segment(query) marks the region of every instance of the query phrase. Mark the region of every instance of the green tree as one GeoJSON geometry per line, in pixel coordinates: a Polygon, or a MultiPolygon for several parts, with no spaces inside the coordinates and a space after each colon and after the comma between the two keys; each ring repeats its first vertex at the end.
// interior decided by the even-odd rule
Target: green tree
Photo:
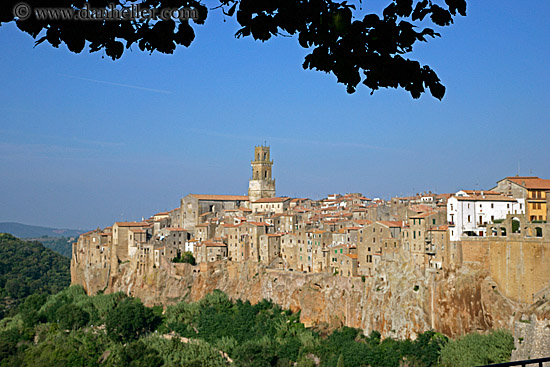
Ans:
{"type": "MultiPolygon", "coordinates": [[[[39,243],[22,241],[11,235],[0,233],[0,318],[14,314],[20,304],[30,295],[51,294],[59,292],[70,284],[70,260],[46,248],[39,243]]],[[[34,317],[30,308],[24,311],[26,317],[34,317]]],[[[27,318],[27,322],[34,322],[27,318]]]]}
{"type": "Polygon", "coordinates": [[[144,333],[154,330],[160,321],[158,317],[154,315],[153,310],[144,306],[139,299],[126,298],[113,309],[107,316],[105,322],[107,334],[114,340],[126,342],[137,339],[144,333]]]}
{"type": "Polygon", "coordinates": [[[163,365],[163,360],[156,349],[150,348],[142,341],[138,340],[130,343],[123,347],[118,356],[114,365],[132,367],[159,367],[163,365]]]}
{"type": "Polygon", "coordinates": [[[509,331],[501,330],[496,330],[486,335],[475,333],[469,334],[448,343],[441,349],[441,365],[445,367],[466,367],[506,362],[510,361],[511,353],[514,348],[514,342],[513,337],[509,331]]]}
{"type": "Polygon", "coordinates": [[[76,305],[72,304],[66,304],[57,309],[56,316],[57,314],[57,319],[61,328],[66,330],[69,329],[78,329],[83,327],[87,325],[90,320],[90,314],[84,310],[80,307],[76,305]]]}
{"type": "Polygon", "coordinates": [[[173,262],[176,263],[188,263],[192,265],[196,265],[196,261],[192,253],[190,252],[185,252],[182,254],[178,254],[178,256],[173,259],[173,262]]]}
{"type": "MultiPolygon", "coordinates": [[[[441,27],[449,26],[457,15],[466,15],[466,0],[387,0],[388,4],[381,13],[370,12],[362,8],[369,4],[358,1],[359,9],[346,1],[326,0],[297,1],[293,0],[268,1],[248,0],[218,0],[216,9],[221,8],[226,16],[235,18],[240,27],[235,37],[251,37],[262,42],[279,35],[297,36],[299,45],[309,51],[303,63],[303,68],[331,73],[336,76],[337,82],[345,85],[348,92],[353,94],[360,82],[373,92],[381,88],[403,88],[415,99],[428,89],[434,97],[441,99],[446,91],[436,73],[428,66],[407,58],[416,43],[439,36],[437,32],[426,25],[441,27]]],[[[196,10],[193,19],[145,19],[77,22],[60,19],[38,20],[32,10],[28,19],[18,19],[16,23],[18,28],[36,38],[36,45],[46,41],[56,48],[63,42],[71,52],[79,53],[88,45],[90,52],[102,51],[114,60],[120,58],[126,49],[135,44],[142,51],[172,54],[178,46],[189,47],[195,37],[195,29],[190,24],[203,25],[208,15],[208,7],[201,0],[143,0],[144,5],[157,8],[192,8],[196,10]]],[[[0,3],[0,23],[15,21],[14,8],[20,0],[5,0],[0,3]]],[[[107,8],[110,2],[120,7],[126,5],[126,0],[97,0],[92,3],[95,8],[107,8]]],[[[72,7],[79,11],[83,9],[84,3],[70,0],[59,0],[55,4],[60,7],[72,7]]]]}

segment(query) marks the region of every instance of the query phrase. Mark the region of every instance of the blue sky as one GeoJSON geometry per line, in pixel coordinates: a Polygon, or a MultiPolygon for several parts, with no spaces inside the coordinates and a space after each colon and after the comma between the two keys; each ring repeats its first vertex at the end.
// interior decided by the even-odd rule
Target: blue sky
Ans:
{"type": "Polygon", "coordinates": [[[427,95],[416,101],[401,90],[381,90],[372,95],[365,87],[349,96],[331,75],[301,69],[305,53],[294,38],[278,38],[265,43],[233,38],[238,27],[231,18],[224,22],[219,12],[211,12],[205,26],[195,26],[197,37],[189,49],[179,48],[174,55],[144,54],[136,48],[115,62],[99,53],[72,54],[62,45],[58,50],[46,44],[33,48],[33,40],[11,24],[0,26],[0,65],[2,85],[0,92],[0,220],[57,227],[88,228],[111,225],[116,220],[139,219],[179,205],[179,199],[189,193],[246,194],[253,147],[266,141],[271,146],[278,195],[318,198],[334,192],[361,192],[370,197],[405,195],[420,191],[452,192],[462,188],[490,188],[498,179],[518,172],[550,178],[549,140],[550,132],[550,50],[549,1],[468,1],[468,16],[458,18],[453,26],[440,30],[442,37],[417,46],[413,56],[434,68],[448,90],[442,102],[427,95]]]}

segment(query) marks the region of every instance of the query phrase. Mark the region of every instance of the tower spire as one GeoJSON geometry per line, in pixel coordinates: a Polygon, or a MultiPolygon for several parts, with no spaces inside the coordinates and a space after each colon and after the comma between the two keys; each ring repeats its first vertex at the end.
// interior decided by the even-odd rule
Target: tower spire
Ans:
{"type": "Polygon", "coordinates": [[[252,176],[249,182],[249,200],[252,202],[262,198],[270,198],[275,197],[275,181],[272,177],[272,168],[273,162],[270,158],[270,147],[266,145],[262,146],[256,146],[254,152],[254,160],[251,161],[252,171],[252,176]]]}

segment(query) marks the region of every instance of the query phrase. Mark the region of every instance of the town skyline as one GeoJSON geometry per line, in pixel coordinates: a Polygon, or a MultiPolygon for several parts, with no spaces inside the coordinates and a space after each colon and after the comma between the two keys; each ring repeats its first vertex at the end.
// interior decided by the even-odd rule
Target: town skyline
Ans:
{"type": "Polygon", "coordinates": [[[239,27],[216,12],[211,12],[207,24],[197,27],[197,40],[187,49],[178,49],[173,56],[128,51],[116,63],[98,53],[72,54],[62,44],[58,50],[45,44],[35,47],[32,38],[18,30],[13,23],[0,27],[0,42],[5,46],[0,65],[5,75],[0,93],[0,170],[7,173],[0,182],[0,220],[56,227],[87,228],[125,218],[134,218],[172,207],[186,193],[246,194],[251,146],[268,141],[276,161],[273,170],[280,192],[291,196],[319,198],[332,192],[357,192],[384,198],[423,191],[452,192],[460,188],[487,188],[503,177],[519,174],[550,178],[546,138],[550,135],[549,72],[545,62],[550,58],[550,42],[547,27],[548,2],[525,5],[509,0],[498,4],[468,3],[468,16],[457,18],[454,26],[439,30],[442,36],[416,47],[413,56],[435,69],[448,91],[441,102],[427,95],[415,101],[404,90],[379,90],[371,96],[368,88],[361,88],[352,96],[328,74],[301,70],[306,51],[297,46],[297,39],[281,37],[262,44],[232,36],[239,27]]]}

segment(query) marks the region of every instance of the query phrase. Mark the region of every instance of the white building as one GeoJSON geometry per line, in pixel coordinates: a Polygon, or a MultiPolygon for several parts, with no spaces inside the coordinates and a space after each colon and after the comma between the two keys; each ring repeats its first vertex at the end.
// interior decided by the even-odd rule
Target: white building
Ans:
{"type": "Polygon", "coordinates": [[[525,214],[525,206],[524,199],[517,199],[505,196],[499,193],[491,191],[474,191],[467,190],[458,192],[447,201],[447,221],[448,219],[450,241],[459,241],[462,236],[487,236],[485,224],[492,223],[496,220],[501,220],[505,219],[507,214],[525,214]]]}

